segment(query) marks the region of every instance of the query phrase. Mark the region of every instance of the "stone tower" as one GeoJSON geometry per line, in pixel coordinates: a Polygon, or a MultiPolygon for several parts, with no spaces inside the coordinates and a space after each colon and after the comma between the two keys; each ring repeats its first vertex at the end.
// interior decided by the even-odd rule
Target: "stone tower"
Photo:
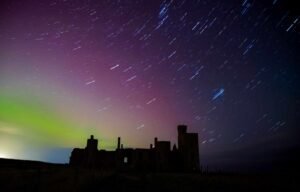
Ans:
{"type": "Polygon", "coordinates": [[[200,169],[199,160],[199,153],[198,134],[196,133],[187,133],[187,126],[185,125],[180,125],[177,127],[178,133],[178,150],[182,156],[183,160],[183,169],[187,171],[195,171],[200,169]]]}

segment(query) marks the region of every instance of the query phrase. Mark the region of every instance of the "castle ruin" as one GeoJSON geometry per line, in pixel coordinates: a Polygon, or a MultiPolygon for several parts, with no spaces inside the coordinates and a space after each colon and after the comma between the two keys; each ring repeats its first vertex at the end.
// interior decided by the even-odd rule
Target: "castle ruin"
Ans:
{"type": "Polygon", "coordinates": [[[175,171],[190,172],[199,170],[199,158],[198,133],[187,133],[187,125],[180,125],[177,127],[178,135],[178,147],[174,144],[171,150],[171,141],[159,141],[156,137],[154,140],[154,147],[151,143],[149,149],[137,148],[123,148],[120,137],[118,137],[117,147],[115,151],[98,150],[98,140],[93,138],[93,134],[87,141],[87,145],[84,149],[76,148],[72,150],[69,165],[74,166],[97,169],[108,170],[137,171],[175,171]]]}

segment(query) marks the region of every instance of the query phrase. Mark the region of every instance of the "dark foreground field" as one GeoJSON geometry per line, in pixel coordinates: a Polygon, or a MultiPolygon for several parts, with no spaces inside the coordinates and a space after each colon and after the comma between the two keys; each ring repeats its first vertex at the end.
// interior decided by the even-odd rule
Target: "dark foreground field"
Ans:
{"type": "Polygon", "coordinates": [[[119,173],[95,171],[84,169],[71,168],[66,165],[54,165],[43,163],[28,162],[8,163],[0,160],[0,191],[89,191],[140,191],[144,192],[151,191],[170,191],[174,192],[179,191],[264,191],[298,191],[299,185],[297,177],[291,174],[246,174],[218,174],[208,173],[204,174],[154,173],[119,173]]]}

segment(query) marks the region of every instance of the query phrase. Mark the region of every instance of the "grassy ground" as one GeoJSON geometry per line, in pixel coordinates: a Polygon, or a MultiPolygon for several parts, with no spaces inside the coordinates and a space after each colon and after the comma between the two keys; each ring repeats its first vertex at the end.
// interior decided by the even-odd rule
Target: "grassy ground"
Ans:
{"type": "Polygon", "coordinates": [[[283,174],[274,174],[270,175],[266,174],[257,175],[253,174],[229,174],[221,173],[191,174],[169,173],[118,173],[98,171],[93,171],[85,169],[78,169],[67,166],[49,165],[42,164],[26,166],[27,165],[17,166],[4,166],[0,166],[0,191],[56,191],[54,192],[63,191],[128,191],[132,192],[137,191],[141,192],[168,191],[176,192],[183,191],[258,191],[299,191],[299,179],[295,175],[283,174]]]}

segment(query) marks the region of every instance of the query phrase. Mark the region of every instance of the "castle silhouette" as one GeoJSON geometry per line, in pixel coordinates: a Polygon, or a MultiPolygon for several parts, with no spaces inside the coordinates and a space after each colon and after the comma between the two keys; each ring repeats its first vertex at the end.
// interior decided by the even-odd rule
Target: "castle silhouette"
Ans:
{"type": "Polygon", "coordinates": [[[93,134],[87,141],[87,145],[84,149],[74,148],[71,154],[69,165],[74,166],[105,170],[139,171],[182,171],[187,172],[199,170],[199,158],[198,135],[197,133],[187,133],[187,125],[178,125],[177,129],[178,133],[178,147],[174,144],[171,151],[171,141],[158,141],[157,137],[154,140],[154,147],[151,143],[149,149],[137,148],[123,148],[123,144],[121,144],[121,138],[118,137],[117,149],[114,151],[98,150],[98,140],[93,138],[93,134]]]}

